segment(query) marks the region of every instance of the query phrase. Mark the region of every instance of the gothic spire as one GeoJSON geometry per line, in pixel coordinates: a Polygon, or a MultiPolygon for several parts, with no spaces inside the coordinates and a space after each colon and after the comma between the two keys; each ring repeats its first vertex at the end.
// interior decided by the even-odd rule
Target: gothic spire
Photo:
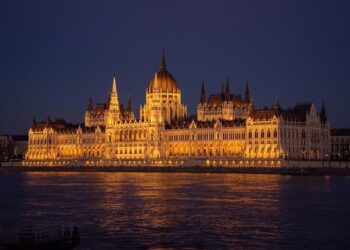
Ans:
{"type": "Polygon", "coordinates": [[[325,105],[325,103],[323,100],[322,105],[320,116],[322,122],[325,123],[327,122],[327,117],[325,105]]]}
{"type": "Polygon", "coordinates": [[[226,86],[226,91],[230,92],[229,83],[229,77],[227,73],[226,86]]]}
{"type": "Polygon", "coordinates": [[[166,70],[166,63],[165,56],[164,47],[162,50],[162,53],[160,65],[160,70],[166,70]]]}
{"type": "Polygon", "coordinates": [[[109,102],[109,109],[115,110],[119,110],[119,102],[117,86],[116,76],[114,75],[113,74],[112,88],[112,92],[110,93],[109,102]]]}
{"type": "Polygon", "coordinates": [[[224,100],[225,98],[224,84],[224,80],[222,83],[221,90],[221,99],[224,100]]]}
{"type": "Polygon", "coordinates": [[[202,103],[202,104],[206,102],[205,89],[204,84],[204,80],[202,80],[201,92],[200,99],[200,103],[202,103]]]}
{"type": "Polygon", "coordinates": [[[275,98],[275,100],[273,108],[276,109],[280,109],[280,106],[278,94],[275,98]]]}
{"type": "Polygon", "coordinates": [[[117,94],[117,90],[116,77],[114,73],[113,77],[112,88],[112,94],[117,94]]]}
{"type": "Polygon", "coordinates": [[[230,100],[230,94],[229,79],[227,74],[226,86],[225,95],[225,100],[228,101],[230,100]]]}
{"type": "Polygon", "coordinates": [[[132,111],[132,105],[130,96],[129,94],[128,99],[127,111],[130,112],[132,111]]]}
{"type": "Polygon", "coordinates": [[[87,110],[90,111],[94,110],[93,109],[92,98],[91,95],[89,98],[87,110]]]}
{"type": "Polygon", "coordinates": [[[248,79],[246,80],[245,95],[245,100],[244,98],[245,102],[251,102],[252,100],[250,94],[249,88],[248,79]]]}

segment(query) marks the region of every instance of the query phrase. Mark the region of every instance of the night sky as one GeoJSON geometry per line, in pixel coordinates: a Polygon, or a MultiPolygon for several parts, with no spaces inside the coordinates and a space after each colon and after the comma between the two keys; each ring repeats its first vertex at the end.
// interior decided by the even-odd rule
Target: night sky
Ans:
{"type": "Polygon", "coordinates": [[[204,79],[207,93],[220,92],[222,81],[229,75],[232,90],[242,94],[247,77],[256,107],[271,106],[278,94],[282,107],[289,107],[300,101],[313,101],[319,110],[324,99],[332,127],[350,127],[349,99],[350,85],[350,1],[297,1],[231,0],[225,1],[191,0],[163,1],[60,1],[1,0],[0,7],[0,133],[27,133],[34,113],[39,121],[47,118],[48,113],[52,118],[63,118],[72,122],[82,122],[88,99],[91,94],[94,102],[105,102],[111,86],[113,72],[117,75],[120,100],[125,103],[129,94],[132,98],[134,111],[138,114],[140,104],[145,103],[145,90],[155,70],[159,68],[161,49],[165,48],[168,69],[176,79],[182,91],[183,103],[188,104],[189,114],[194,114],[199,95],[201,80],[204,79]]]}

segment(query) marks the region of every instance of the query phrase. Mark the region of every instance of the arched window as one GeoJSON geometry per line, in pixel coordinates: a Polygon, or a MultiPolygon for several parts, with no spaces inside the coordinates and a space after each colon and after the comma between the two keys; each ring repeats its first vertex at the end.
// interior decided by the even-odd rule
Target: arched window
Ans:
{"type": "Polygon", "coordinates": [[[267,132],[267,137],[270,138],[271,137],[271,133],[269,129],[267,132]]]}
{"type": "Polygon", "coordinates": [[[274,133],[272,134],[274,134],[274,138],[277,138],[277,131],[278,130],[274,129],[274,133]]]}
{"type": "Polygon", "coordinates": [[[252,138],[252,131],[250,129],[248,136],[248,138],[252,138]]]}
{"type": "Polygon", "coordinates": [[[111,134],[109,134],[108,141],[111,142],[112,141],[111,134]]]}
{"type": "Polygon", "coordinates": [[[264,130],[261,130],[261,138],[264,138],[264,130]]]}
{"type": "Polygon", "coordinates": [[[128,131],[124,131],[124,133],[123,137],[126,142],[128,139],[128,131]]]}
{"type": "Polygon", "coordinates": [[[258,131],[256,129],[255,134],[255,138],[258,138],[258,131]]]}

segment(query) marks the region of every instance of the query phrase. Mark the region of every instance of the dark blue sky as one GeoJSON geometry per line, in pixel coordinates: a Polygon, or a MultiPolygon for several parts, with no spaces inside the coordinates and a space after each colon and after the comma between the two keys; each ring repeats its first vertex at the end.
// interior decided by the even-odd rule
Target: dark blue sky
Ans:
{"type": "Polygon", "coordinates": [[[25,133],[31,124],[32,114],[36,115],[38,120],[45,119],[49,113],[52,119],[62,117],[71,122],[82,122],[88,98],[92,94],[94,102],[105,102],[111,86],[112,73],[117,73],[121,101],[126,103],[127,95],[131,95],[135,112],[145,101],[145,90],[154,72],[159,66],[161,48],[165,46],[168,69],[177,80],[183,94],[183,102],[188,105],[189,113],[195,113],[195,107],[198,101],[201,79],[205,80],[207,93],[219,92],[223,79],[229,74],[232,90],[242,93],[247,75],[256,106],[271,105],[276,95],[280,97],[281,106],[288,107],[299,101],[314,101],[319,109],[323,98],[333,128],[350,126],[349,94],[350,88],[350,1],[297,1],[231,0],[225,1],[191,0],[165,1],[57,1],[3,0],[0,4],[0,133],[25,133]]]}

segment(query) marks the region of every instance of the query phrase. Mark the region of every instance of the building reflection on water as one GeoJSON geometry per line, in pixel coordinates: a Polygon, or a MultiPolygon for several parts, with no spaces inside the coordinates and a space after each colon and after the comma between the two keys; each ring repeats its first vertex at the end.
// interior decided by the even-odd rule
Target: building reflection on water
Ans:
{"type": "Polygon", "coordinates": [[[350,217],[343,214],[343,209],[349,209],[350,204],[343,204],[342,208],[335,206],[340,202],[334,190],[345,193],[343,186],[349,184],[349,180],[319,177],[293,177],[274,175],[205,174],[159,173],[85,173],[77,172],[39,173],[30,173],[17,173],[0,177],[2,185],[1,200],[8,198],[12,205],[2,206],[1,220],[10,219],[17,221],[32,221],[38,223],[70,223],[81,227],[82,243],[81,249],[127,249],[142,248],[146,249],[159,248],[228,249],[234,247],[253,247],[266,248],[272,244],[282,246],[288,245],[297,247],[296,242],[306,240],[305,234],[320,240],[323,236],[330,240],[333,231],[342,236],[338,228],[344,229],[350,217]],[[330,212],[343,215],[341,223],[332,221],[340,218],[330,212]],[[330,232],[321,228],[326,225],[330,232]],[[17,187],[12,193],[11,187],[17,187]]]}

